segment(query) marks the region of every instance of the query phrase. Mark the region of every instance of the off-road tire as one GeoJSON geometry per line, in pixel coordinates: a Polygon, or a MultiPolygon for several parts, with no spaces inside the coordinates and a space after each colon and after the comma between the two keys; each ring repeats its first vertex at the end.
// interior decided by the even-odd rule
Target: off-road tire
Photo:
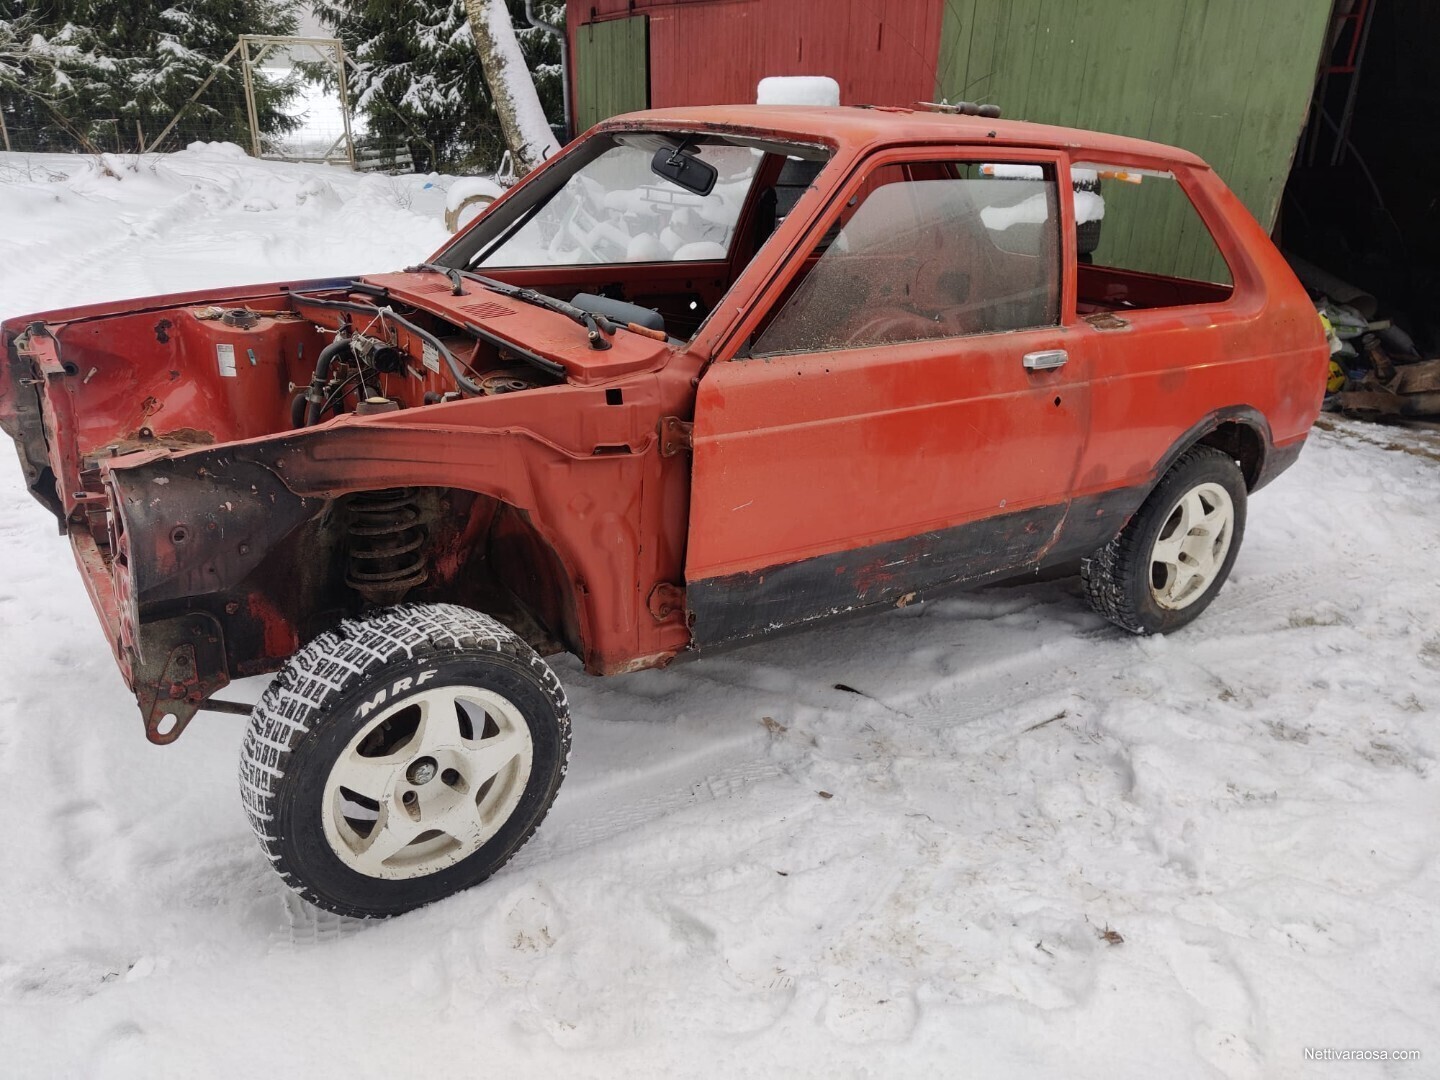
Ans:
{"type": "Polygon", "coordinates": [[[455,605],[409,603],[346,622],[310,642],[287,662],[252,711],[240,758],[239,777],[243,806],[264,852],[282,878],[310,903],[345,916],[374,918],[398,915],[479,883],[499,869],[531,836],[551,806],[566,772],[570,745],[570,724],[565,693],[550,667],[514,633],[484,614],[455,605]],[[379,689],[428,668],[436,672],[430,685],[485,686],[508,697],[523,715],[533,746],[531,771],[518,804],[496,834],[466,858],[434,873],[398,880],[367,876],[344,864],[327,840],[322,827],[323,789],[333,763],[360,727],[357,709],[379,689]]]}
{"type": "Polygon", "coordinates": [[[1135,634],[1161,634],[1174,631],[1194,620],[1213,600],[1228,577],[1243,539],[1246,515],[1246,486],[1239,465],[1226,453],[1210,446],[1195,446],[1178,458],[1136,513],[1114,539],[1081,563],[1081,574],[1091,608],[1111,622],[1135,634]],[[1157,603],[1151,591],[1151,556],[1156,540],[1175,506],[1186,493],[1206,483],[1220,484],[1231,497],[1234,514],[1228,551],[1218,573],[1199,597],[1181,609],[1166,609],[1157,603]]]}

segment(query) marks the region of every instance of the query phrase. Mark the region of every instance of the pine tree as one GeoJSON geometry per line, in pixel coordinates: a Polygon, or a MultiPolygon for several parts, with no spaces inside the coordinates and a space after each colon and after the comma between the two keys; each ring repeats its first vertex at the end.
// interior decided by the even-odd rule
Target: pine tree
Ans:
{"type": "MultiPolygon", "coordinates": [[[[406,147],[418,170],[486,171],[497,166],[505,145],[476,53],[462,0],[318,0],[315,11],[342,42],[358,69],[350,72],[351,101],[365,131],[361,141],[386,151],[406,147]]],[[[527,26],[523,0],[508,0],[526,62],[531,71],[548,117],[555,123],[562,116],[562,88],[558,42],[549,33],[527,26]]],[[[555,24],[563,19],[562,3],[537,4],[537,15],[555,24]]]]}
{"type": "MultiPolygon", "coordinates": [[[[282,35],[295,33],[300,0],[201,0],[181,6],[150,0],[0,0],[0,40],[21,38],[28,47],[0,64],[0,104],[11,127],[29,129],[39,150],[112,149],[134,146],[142,133],[148,141],[161,132],[243,33],[282,35]]],[[[196,138],[249,143],[242,77],[234,61],[217,76],[200,101],[187,109],[166,145],[175,146],[196,138]]],[[[276,135],[299,123],[282,110],[294,87],[262,73],[255,83],[261,130],[276,135]]]]}
{"type": "MultiPolygon", "coordinates": [[[[163,125],[213,71],[215,63],[236,43],[240,34],[284,36],[296,34],[300,0],[244,0],[243,4],[223,0],[192,1],[180,7],[157,4],[159,29],[149,66],[131,79],[138,103],[153,99],[157,104],[148,111],[151,116],[164,115],[163,125]]],[[[250,130],[244,100],[243,79],[237,59],[227,66],[199,99],[185,113],[166,144],[174,147],[195,139],[222,139],[248,146],[243,136],[250,130]]],[[[284,108],[297,89],[298,74],[283,78],[260,66],[252,70],[257,118],[264,142],[297,128],[302,121],[284,108]]],[[[146,125],[153,138],[160,128],[146,125]]]]}

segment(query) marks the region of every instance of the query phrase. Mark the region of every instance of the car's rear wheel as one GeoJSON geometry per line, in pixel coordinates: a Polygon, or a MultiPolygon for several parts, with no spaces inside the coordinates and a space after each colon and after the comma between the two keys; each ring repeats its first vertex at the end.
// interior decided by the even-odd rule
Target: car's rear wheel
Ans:
{"type": "Polygon", "coordinates": [[[1233,458],[1214,447],[1198,446],[1184,453],[1116,538],[1082,563],[1082,575],[1092,609],[1132,633],[1167,633],[1191,622],[1211,603],[1229,574],[1242,541],[1246,511],[1246,490],[1243,475],[1233,458]]]}
{"type": "Polygon", "coordinates": [[[483,614],[451,605],[406,604],[348,622],[310,643],[288,662],[253,711],[240,762],[242,797],[252,825],[274,867],[307,900],[340,914],[371,918],[399,914],[480,882],[504,864],[539,825],[559,789],[569,753],[569,719],[564,693],[549,666],[513,633],[483,614]]]}

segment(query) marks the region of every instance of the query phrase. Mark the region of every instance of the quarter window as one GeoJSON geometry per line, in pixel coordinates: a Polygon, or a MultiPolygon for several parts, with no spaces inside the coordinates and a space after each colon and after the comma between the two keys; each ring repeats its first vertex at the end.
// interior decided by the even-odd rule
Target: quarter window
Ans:
{"type": "Polygon", "coordinates": [[[1186,192],[1171,173],[1100,162],[1077,163],[1072,169],[1078,236],[1078,297],[1080,314],[1221,302],[1229,297],[1234,280],[1216,242],[1186,192]]]}
{"type": "Polygon", "coordinates": [[[798,283],[754,343],[752,356],[845,349],[1057,325],[1059,321],[1060,268],[1059,213],[1054,168],[1046,164],[998,168],[980,163],[930,162],[888,165],[871,172],[861,192],[840,211],[798,283]]]}

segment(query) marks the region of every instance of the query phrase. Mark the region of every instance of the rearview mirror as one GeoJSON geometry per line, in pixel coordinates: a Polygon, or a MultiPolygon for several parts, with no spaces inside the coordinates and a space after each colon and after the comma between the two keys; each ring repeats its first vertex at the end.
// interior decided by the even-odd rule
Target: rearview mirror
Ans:
{"type": "Polygon", "coordinates": [[[718,177],[718,170],[707,162],[700,160],[690,148],[684,145],[677,147],[665,146],[656,151],[651,163],[651,170],[657,175],[674,183],[684,189],[700,196],[708,196],[713,189],[718,177]]]}

